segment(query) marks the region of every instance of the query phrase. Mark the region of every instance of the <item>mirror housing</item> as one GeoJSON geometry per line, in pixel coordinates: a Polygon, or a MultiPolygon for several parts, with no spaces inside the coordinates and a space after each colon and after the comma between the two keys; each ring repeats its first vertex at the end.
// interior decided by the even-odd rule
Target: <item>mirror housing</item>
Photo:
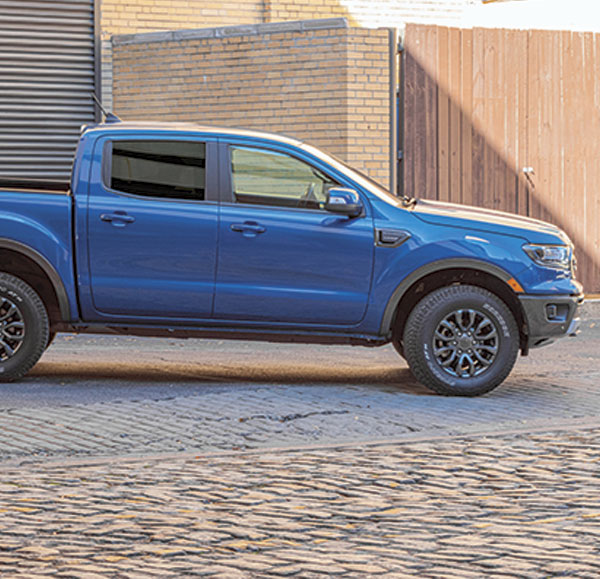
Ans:
{"type": "Polygon", "coordinates": [[[362,214],[364,208],[360,197],[356,191],[352,189],[339,187],[335,187],[328,190],[327,199],[325,205],[325,209],[330,212],[345,215],[349,217],[357,217],[362,214]]]}

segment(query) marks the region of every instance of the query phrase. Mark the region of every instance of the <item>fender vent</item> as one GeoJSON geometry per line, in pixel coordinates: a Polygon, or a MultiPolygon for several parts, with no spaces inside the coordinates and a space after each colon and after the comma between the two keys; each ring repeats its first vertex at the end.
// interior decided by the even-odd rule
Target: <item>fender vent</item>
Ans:
{"type": "Polygon", "coordinates": [[[408,239],[410,238],[410,234],[407,232],[402,230],[388,229],[375,229],[376,245],[382,247],[398,247],[408,239]]]}

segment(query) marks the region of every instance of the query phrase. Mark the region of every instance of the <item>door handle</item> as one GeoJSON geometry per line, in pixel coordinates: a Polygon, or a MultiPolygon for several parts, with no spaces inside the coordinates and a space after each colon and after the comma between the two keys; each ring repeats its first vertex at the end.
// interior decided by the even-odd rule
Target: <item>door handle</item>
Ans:
{"type": "Polygon", "coordinates": [[[101,220],[107,222],[112,223],[115,225],[123,226],[122,225],[135,222],[135,218],[126,214],[125,212],[116,211],[111,214],[101,214],[100,217],[101,220]]]}
{"type": "Polygon", "coordinates": [[[248,233],[260,234],[266,232],[266,227],[262,226],[257,223],[246,222],[241,224],[239,223],[235,223],[230,225],[230,229],[235,232],[248,233]]]}

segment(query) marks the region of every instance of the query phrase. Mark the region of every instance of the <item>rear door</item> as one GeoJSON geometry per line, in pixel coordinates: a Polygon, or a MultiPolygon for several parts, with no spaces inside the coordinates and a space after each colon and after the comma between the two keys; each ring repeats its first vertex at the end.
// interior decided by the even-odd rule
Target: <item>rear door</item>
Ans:
{"type": "Polygon", "coordinates": [[[96,145],[87,210],[88,276],[90,290],[87,299],[82,298],[83,314],[86,321],[129,318],[146,320],[201,319],[209,318],[212,313],[215,278],[218,207],[216,200],[216,152],[212,140],[175,137],[150,138],[121,136],[101,139],[96,145]]]}
{"type": "Polygon", "coordinates": [[[221,180],[223,200],[221,208],[217,281],[214,316],[221,319],[321,325],[353,325],[359,323],[365,313],[370,289],[374,246],[373,220],[366,202],[364,216],[352,219],[325,211],[324,204],[328,189],[340,183],[323,169],[290,152],[264,147],[231,142],[220,148],[222,172],[221,180]]]}

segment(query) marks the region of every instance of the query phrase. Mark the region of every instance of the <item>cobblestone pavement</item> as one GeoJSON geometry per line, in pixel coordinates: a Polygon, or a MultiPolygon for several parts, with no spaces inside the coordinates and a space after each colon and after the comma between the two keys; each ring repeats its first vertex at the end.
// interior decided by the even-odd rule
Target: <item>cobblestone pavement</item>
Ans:
{"type": "Polygon", "coordinates": [[[307,577],[330,576],[369,577],[550,577],[571,576],[595,578],[600,575],[600,426],[592,429],[546,433],[446,439],[397,444],[196,456],[90,463],[52,463],[2,467],[0,481],[0,577],[136,578],[149,577],[307,577]]]}
{"type": "Polygon", "coordinates": [[[0,462],[33,455],[41,457],[106,456],[187,451],[227,450],[389,439],[439,433],[473,433],[594,420],[600,413],[600,304],[588,308],[581,336],[532,352],[530,357],[521,359],[505,384],[493,392],[477,399],[450,398],[434,395],[417,383],[391,347],[377,349],[206,341],[182,341],[60,335],[29,378],[16,384],[2,385],[0,401],[0,462]]]}

